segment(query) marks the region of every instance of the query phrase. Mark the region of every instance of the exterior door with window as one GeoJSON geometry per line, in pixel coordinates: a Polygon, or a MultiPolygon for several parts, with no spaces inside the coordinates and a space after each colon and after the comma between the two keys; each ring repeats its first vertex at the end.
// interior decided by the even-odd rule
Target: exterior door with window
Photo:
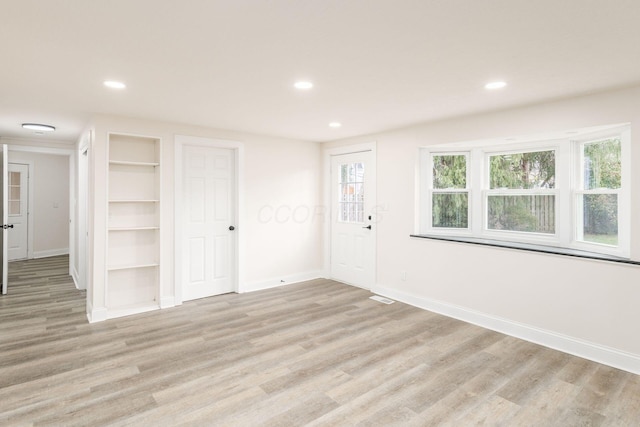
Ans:
{"type": "Polygon", "coordinates": [[[373,155],[370,151],[332,156],[331,171],[331,262],[331,277],[336,280],[353,285],[368,289],[372,288],[375,284],[376,229],[377,225],[374,213],[376,192],[375,185],[375,167],[373,155]]]}
{"type": "Polygon", "coordinates": [[[28,189],[29,165],[25,164],[21,164],[9,163],[8,174],[8,221],[13,227],[9,233],[8,248],[8,260],[13,261],[27,258],[28,252],[28,189]]]}

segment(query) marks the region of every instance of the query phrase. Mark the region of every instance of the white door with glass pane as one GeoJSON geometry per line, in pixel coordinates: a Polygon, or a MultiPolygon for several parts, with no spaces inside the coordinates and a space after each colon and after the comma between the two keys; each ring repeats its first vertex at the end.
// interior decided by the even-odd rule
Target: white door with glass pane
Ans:
{"type": "Polygon", "coordinates": [[[332,156],[331,171],[331,277],[336,280],[368,289],[372,288],[375,284],[376,229],[377,225],[374,211],[376,206],[375,171],[374,155],[371,151],[332,156]]]}
{"type": "Polygon", "coordinates": [[[234,291],[233,267],[235,260],[235,166],[234,151],[230,149],[183,145],[183,193],[182,207],[183,227],[182,246],[183,250],[182,263],[182,297],[184,301],[226,293],[234,291]]]}
{"type": "Polygon", "coordinates": [[[8,288],[8,237],[11,233],[5,228],[8,224],[8,148],[7,144],[2,144],[0,147],[0,182],[2,197],[1,204],[0,202],[1,210],[2,222],[0,225],[0,231],[2,234],[2,249],[0,252],[2,258],[0,263],[2,272],[0,272],[2,291],[2,295],[7,294],[8,288]]]}
{"type": "Polygon", "coordinates": [[[28,250],[28,190],[29,166],[25,164],[21,164],[9,163],[8,172],[8,188],[9,192],[8,207],[8,224],[13,225],[9,234],[8,245],[8,260],[13,261],[27,258],[28,250]]]}

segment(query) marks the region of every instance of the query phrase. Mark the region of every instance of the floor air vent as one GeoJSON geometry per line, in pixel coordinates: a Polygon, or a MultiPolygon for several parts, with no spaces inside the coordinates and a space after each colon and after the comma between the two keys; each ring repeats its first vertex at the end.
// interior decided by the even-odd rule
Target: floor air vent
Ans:
{"type": "Polygon", "coordinates": [[[371,297],[370,298],[370,299],[386,304],[391,304],[395,302],[395,301],[392,300],[381,296],[375,295],[371,297]]]}

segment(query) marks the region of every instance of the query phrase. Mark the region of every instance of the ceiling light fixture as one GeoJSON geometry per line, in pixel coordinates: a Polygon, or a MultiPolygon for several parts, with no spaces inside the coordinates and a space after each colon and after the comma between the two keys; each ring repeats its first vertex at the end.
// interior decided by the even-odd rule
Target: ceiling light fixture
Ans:
{"type": "Polygon", "coordinates": [[[329,123],[329,125],[331,128],[338,128],[342,126],[342,124],[338,122],[333,122],[329,123]]]}
{"type": "Polygon", "coordinates": [[[108,80],[103,82],[103,84],[107,87],[113,89],[125,89],[126,87],[127,86],[123,83],[118,81],[115,81],[108,80]]]}
{"type": "Polygon", "coordinates": [[[299,81],[294,84],[294,87],[301,90],[307,90],[312,88],[313,86],[314,85],[310,82],[306,81],[299,81]]]}
{"type": "Polygon", "coordinates": [[[53,126],[44,124],[30,123],[23,123],[22,126],[25,130],[26,129],[42,132],[51,132],[56,130],[57,129],[53,126]]]}
{"type": "Polygon", "coordinates": [[[495,81],[493,82],[488,83],[485,85],[485,89],[492,90],[504,88],[507,85],[506,82],[502,81],[495,81]]]}

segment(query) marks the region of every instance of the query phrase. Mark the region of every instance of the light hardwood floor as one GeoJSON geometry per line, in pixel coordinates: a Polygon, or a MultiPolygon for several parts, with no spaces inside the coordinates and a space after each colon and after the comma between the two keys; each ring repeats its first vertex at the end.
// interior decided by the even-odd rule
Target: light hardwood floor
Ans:
{"type": "Polygon", "coordinates": [[[85,315],[85,293],[76,290],[67,273],[67,257],[53,258],[11,264],[10,294],[0,297],[0,425],[42,425],[75,426],[122,425],[159,426],[183,425],[278,426],[388,426],[485,425],[522,426],[640,426],[640,377],[396,302],[388,306],[371,300],[367,291],[323,279],[249,294],[232,294],[185,303],[180,307],[88,325],[85,315]]]}

